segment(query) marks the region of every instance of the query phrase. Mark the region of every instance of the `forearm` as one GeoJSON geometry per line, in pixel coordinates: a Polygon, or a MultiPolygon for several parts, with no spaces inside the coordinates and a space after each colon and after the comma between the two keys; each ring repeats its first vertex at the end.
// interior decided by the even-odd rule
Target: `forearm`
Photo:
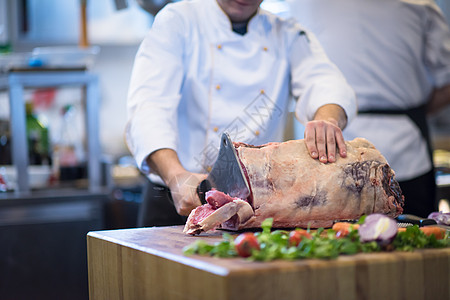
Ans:
{"type": "Polygon", "coordinates": [[[337,126],[342,130],[346,127],[347,123],[347,117],[345,112],[343,108],[338,105],[334,104],[326,104],[328,105],[321,106],[316,112],[314,116],[314,120],[319,121],[327,121],[332,123],[336,126],[337,126]]]}
{"type": "Polygon", "coordinates": [[[170,180],[176,176],[181,173],[186,172],[186,171],[179,160],[177,153],[172,149],[164,148],[166,149],[160,149],[150,154],[147,158],[147,163],[152,170],[160,176],[167,185],[169,185],[170,180]]]}
{"type": "Polygon", "coordinates": [[[450,84],[449,84],[445,86],[434,90],[429,102],[427,106],[427,113],[429,114],[433,114],[438,112],[442,110],[442,109],[450,104],[450,84]]]}

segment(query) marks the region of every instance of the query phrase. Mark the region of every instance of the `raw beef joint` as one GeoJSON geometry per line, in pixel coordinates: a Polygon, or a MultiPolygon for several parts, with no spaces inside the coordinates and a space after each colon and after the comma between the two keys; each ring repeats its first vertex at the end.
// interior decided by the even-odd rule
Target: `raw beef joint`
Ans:
{"type": "Polygon", "coordinates": [[[316,159],[312,159],[307,150],[304,140],[293,140],[281,143],[271,143],[259,146],[253,146],[242,143],[234,143],[239,158],[250,187],[251,193],[248,199],[236,199],[215,190],[207,193],[207,204],[196,208],[191,213],[183,231],[188,234],[195,234],[215,228],[238,230],[248,228],[258,228],[266,218],[273,218],[273,227],[278,228],[311,227],[309,228],[331,227],[334,221],[359,219],[363,214],[380,213],[393,217],[402,213],[404,200],[393,171],[379,151],[366,139],[359,138],[347,142],[347,158],[338,157],[335,163],[322,163],[316,159]]]}

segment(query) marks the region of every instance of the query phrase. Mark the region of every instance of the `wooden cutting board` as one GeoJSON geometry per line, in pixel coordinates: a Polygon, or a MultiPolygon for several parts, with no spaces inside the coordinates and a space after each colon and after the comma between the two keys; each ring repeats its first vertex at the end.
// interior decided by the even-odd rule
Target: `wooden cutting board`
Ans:
{"type": "Polygon", "coordinates": [[[182,248],[198,239],[213,243],[221,239],[222,231],[217,231],[195,237],[182,234],[182,226],[167,227],[141,228],[91,232],[87,234],[88,250],[89,287],[90,300],[139,299],[190,299],[194,300],[257,299],[306,299],[310,300],[333,299],[357,300],[404,299],[450,299],[450,248],[421,250],[413,252],[399,252],[360,254],[349,256],[342,256],[334,260],[318,260],[314,259],[290,261],[252,262],[242,258],[222,259],[195,255],[191,256],[183,256],[182,248]]]}

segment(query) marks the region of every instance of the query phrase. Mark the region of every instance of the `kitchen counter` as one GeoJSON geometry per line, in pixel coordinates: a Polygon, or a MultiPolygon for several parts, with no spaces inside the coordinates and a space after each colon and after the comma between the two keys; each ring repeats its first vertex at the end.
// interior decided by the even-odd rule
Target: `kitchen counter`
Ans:
{"type": "Polygon", "coordinates": [[[191,299],[195,300],[256,299],[343,299],[347,300],[374,299],[450,299],[450,248],[420,250],[413,252],[399,252],[360,254],[349,256],[342,256],[334,260],[320,260],[314,259],[290,261],[255,262],[240,258],[222,259],[205,256],[184,256],[181,249],[198,239],[213,243],[221,239],[223,231],[216,231],[195,237],[187,236],[182,233],[183,226],[143,228],[89,232],[87,236],[88,251],[89,293],[91,300],[108,299],[191,299]]]}

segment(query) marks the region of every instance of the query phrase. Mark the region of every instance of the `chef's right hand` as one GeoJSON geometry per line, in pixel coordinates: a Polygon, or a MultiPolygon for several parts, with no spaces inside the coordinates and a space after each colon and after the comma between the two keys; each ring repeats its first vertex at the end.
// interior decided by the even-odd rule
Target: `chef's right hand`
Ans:
{"type": "Polygon", "coordinates": [[[337,126],[337,122],[320,120],[315,120],[307,123],[304,134],[307,148],[312,158],[319,159],[320,162],[325,163],[329,162],[332,163],[336,161],[336,148],[338,148],[339,154],[342,157],[346,157],[346,147],[343,135],[341,129],[337,126]]]}
{"type": "Polygon", "coordinates": [[[147,163],[153,171],[159,175],[170,189],[173,201],[178,214],[183,215],[189,215],[192,209],[202,204],[197,194],[197,187],[202,180],[206,179],[207,175],[189,172],[181,165],[177,153],[172,149],[164,148],[156,151],[150,154],[147,159],[147,163]]]}
{"type": "Polygon", "coordinates": [[[178,173],[169,180],[168,185],[169,189],[170,189],[173,201],[178,214],[186,216],[195,208],[201,205],[201,202],[197,194],[197,188],[202,180],[206,179],[207,174],[192,173],[187,171],[183,171],[185,172],[178,173]]]}
{"type": "Polygon", "coordinates": [[[305,141],[309,152],[312,158],[317,159],[323,163],[331,162],[332,163],[336,161],[336,146],[338,149],[340,157],[346,157],[346,147],[344,138],[342,132],[347,123],[347,117],[343,108],[335,104],[326,104],[317,110],[313,121],[307,122],[305,130],[305,141]]]}

